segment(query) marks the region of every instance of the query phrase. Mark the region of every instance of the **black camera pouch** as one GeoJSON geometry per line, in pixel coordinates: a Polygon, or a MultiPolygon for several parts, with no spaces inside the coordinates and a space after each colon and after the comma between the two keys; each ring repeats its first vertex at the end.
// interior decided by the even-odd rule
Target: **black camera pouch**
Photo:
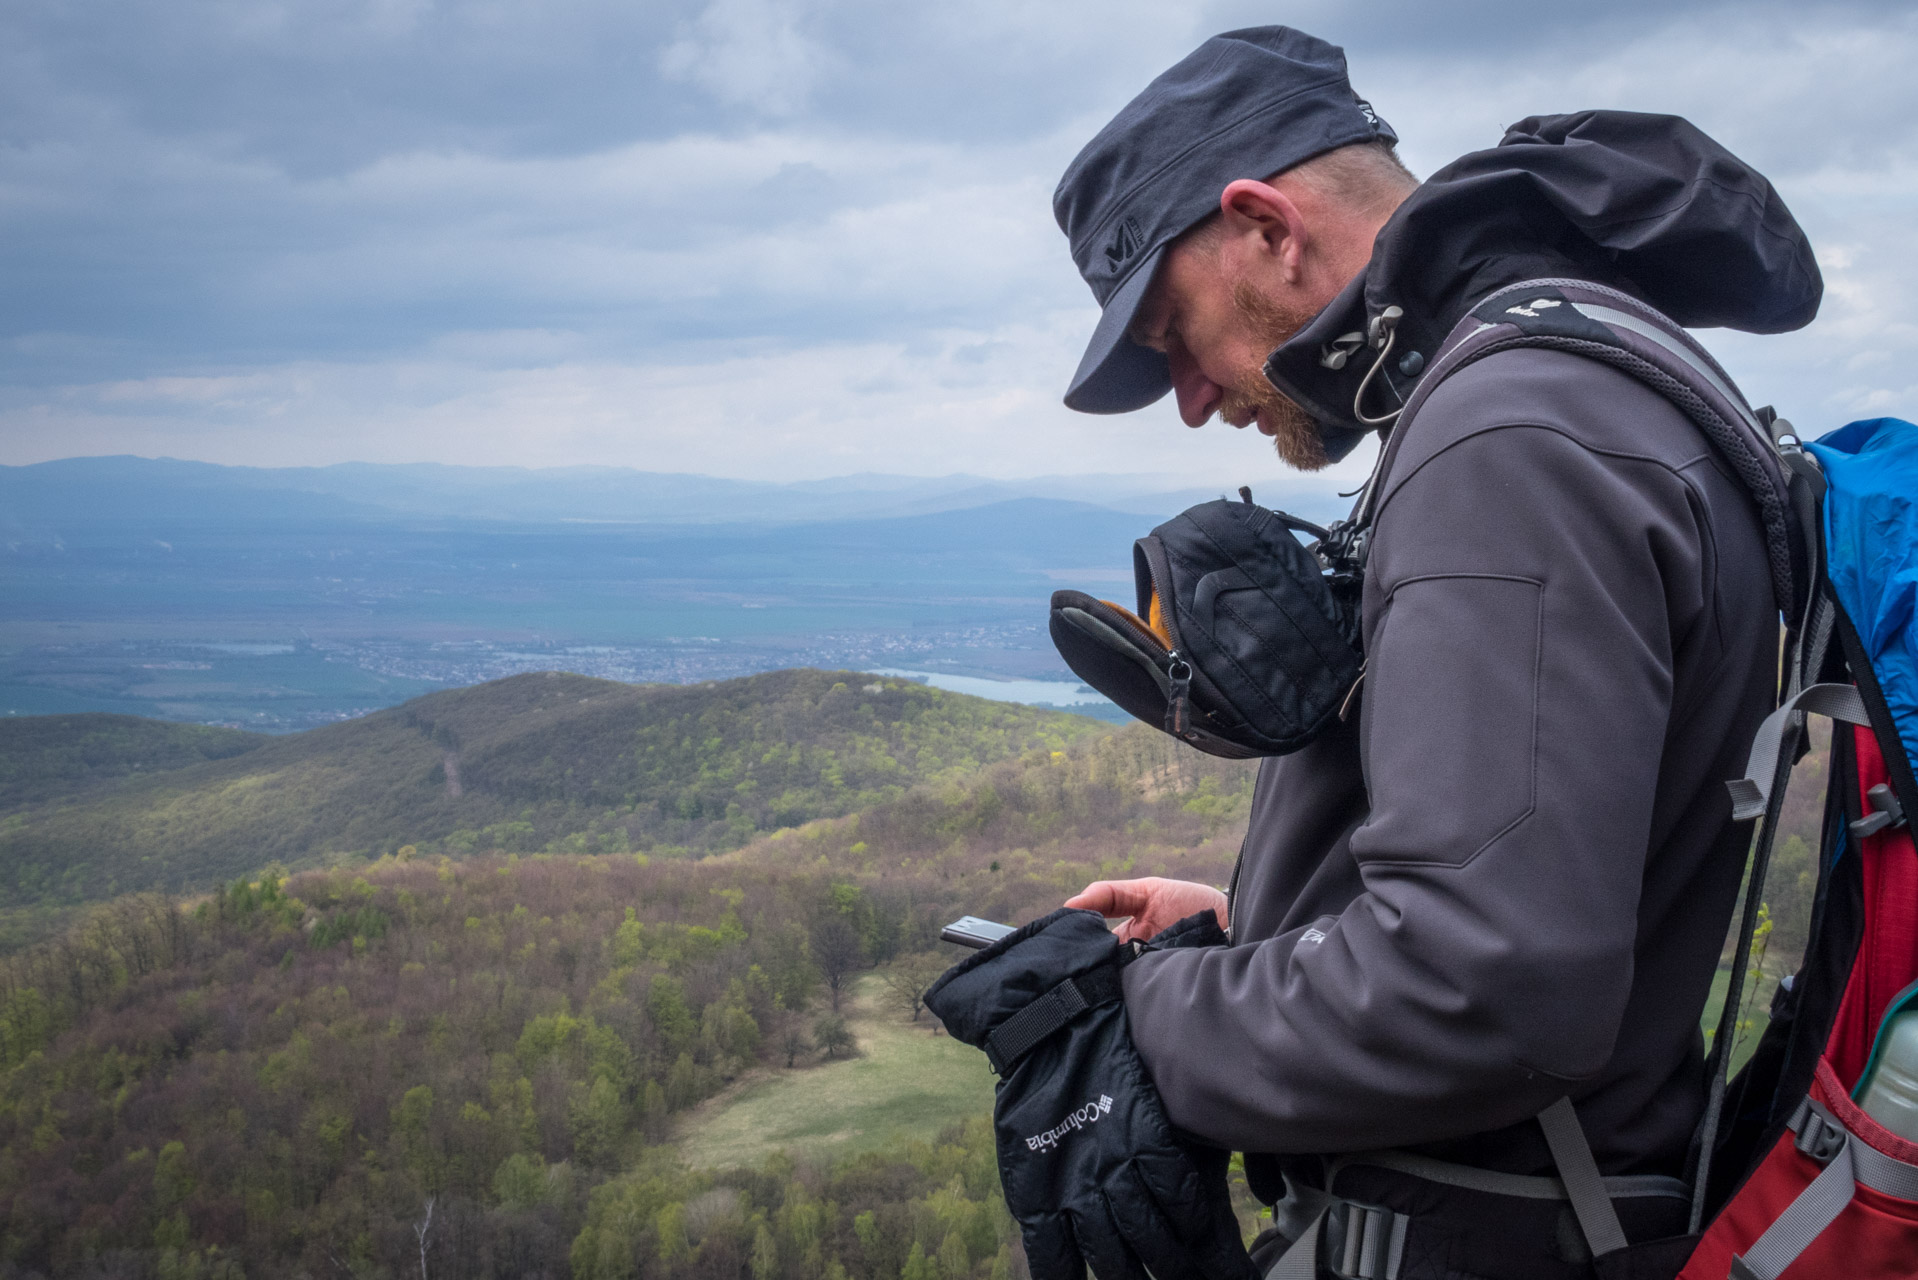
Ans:
{"type": "Polygon", "coordinates": [[[1222,499],[1195,506],[1139,539],[1133,548],[1138,612],[1073,590],[1053,593],[1049,633],[1065,661],[1079,677],[1133,715],[1214,756],[1241,758],[1287,754],[1309,743],[1339,714],[1360,676],[1358,574],[1329,571],[1293,533],[1295,529],[1325,540],[1325,529],[1254,504],[1248,498],[1240,503],[1222,499]]]}

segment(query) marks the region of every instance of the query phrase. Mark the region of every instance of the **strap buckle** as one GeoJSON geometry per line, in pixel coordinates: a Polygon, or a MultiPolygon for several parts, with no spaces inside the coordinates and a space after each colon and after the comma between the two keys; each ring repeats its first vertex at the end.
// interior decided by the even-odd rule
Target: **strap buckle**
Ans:
{"type": "Polygon", "coordinates": [[[1867,1143],[1851,1143],[1843,1126],[1806,1097],[1790,1120],[1797,1148],[1826,1166],[1734,1261],[1730,1269],[1731,1280],[1779,1280],[1806,1250],[1846,1209],[1854,1198],[1858,1181],[1855,1161],[1862,1155],[1878,1155],[1867,1143]]]}
{"type": "Polygon", "coordinates": [[[1797,1150],[1820,1164],[1829,1164],[1843,1149],[1849,1136],[1843,1126],[1830,1120],[1812,1105],[1808,1096],[1802,1101],[1789,1126],[1794,1129],[1794,1145],[1797,1150]]]}
{"type": "Polygon", "coordinates": [[[1343,1280],[1398,1280],[1410,1216],[1384,1207],[1367,1205],[1335,1197],[1329,1207],[1320,1255],[1329,1274],[1343,1280]]]}
{"type": "Polygon", "coordinates": [[[1848,822],[1848,829],[1854,838],[1862,840],[1887,829],[1905,826],[1907,819],[1903,808],[1889,784],[1881,783],[1869,789],[1865,796],[1871,810],[1861,818],[1848,822]]]}

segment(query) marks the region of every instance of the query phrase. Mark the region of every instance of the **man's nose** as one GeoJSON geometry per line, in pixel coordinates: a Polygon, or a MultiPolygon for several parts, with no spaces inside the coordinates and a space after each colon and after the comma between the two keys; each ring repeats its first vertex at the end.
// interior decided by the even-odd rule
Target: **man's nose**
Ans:
{"type": "Polygon", "coordinates": [[[1200,427],[1217,411],[1224,397],[1224,390],[1204,374],[1190,354],[1181,347],[1169,353],[1170,371],[1181,418],[1190,427],[1200,427]]]}

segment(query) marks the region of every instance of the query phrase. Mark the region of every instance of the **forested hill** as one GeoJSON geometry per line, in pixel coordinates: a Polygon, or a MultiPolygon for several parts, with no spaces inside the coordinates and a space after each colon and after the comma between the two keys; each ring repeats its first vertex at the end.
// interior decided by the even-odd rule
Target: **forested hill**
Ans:
{"type": "Polygon", "coordinates": [[[72,797],[127,778],[175,770],[194,764],[236,756],[273,741],[269,736],[227,728],[176,723],[125,715],[90,713],[0,719],[0,815],[39,801],[72,797]]]}
{"type": "Polygon", "coordinates": [[[717,852],[741,846],[759,834],[885,802],[919,782],[959,778],[995,761],[1108,731],[1082,717],[950,694],[913,683],[850,673],[789,670],[697,686],[629,685],[555,673],[528,675],[434,694],[348,722],[262,742],[251,735],[182,740],[165,768],[79,767],[105,716],[45,717],[29,722],[38,744],[26,777],[2,780],[14,798],[0,813],[0,908],[67,905],[145,889],[196,891],[275,862],[291,867],[415,848],[417,852],[717,852]]]}
{"type": "MultiPolygon", "coordinates": [[[[92,907],[66,936],[0,960],[0,1277],[107,1276],[141,1280],[409,1276],[575,1280],[1024,1280],[1015,1229],[999,1196],[985,1124],[826,1162],[770,1156],[755,1169],[681,1160],[682,1122],[730,1081],[765,1085],[848,1069],[832,1033],[849,989],[920,992],[953,954],[927,955],[940,923],[965,910],[1027,921],[1099,875],[1162,874],[1223,883],[1247,815],[1253,766],[1203,756],[1137,724],[921,786],[855,814],[769,835],[730,855],[699,859],[609,855],[405,856],[230,885],[192,904],[146,894],[92,907]]],[[[872,729],[856,710],[834,713],[833,677],[793,673],[790,717],[758,716],[752,699],[708,707],[723,742],[728,705],[764,740],[786,731],[912,743],[919,768],[957,755],[959,715],[1013,714],[1001,742],[1050,722],[994,705],[893,690],[912,728],[872,729]]],[[[915,1077],[919,1104],[948,1105],[951,1080],[915,1077]]],[[[964,1095],[984,1099],[987,1065],[966,1050],[964,1095]]],[[[917,1005],[885,1014],[921,1036],[917,1005]]]]}

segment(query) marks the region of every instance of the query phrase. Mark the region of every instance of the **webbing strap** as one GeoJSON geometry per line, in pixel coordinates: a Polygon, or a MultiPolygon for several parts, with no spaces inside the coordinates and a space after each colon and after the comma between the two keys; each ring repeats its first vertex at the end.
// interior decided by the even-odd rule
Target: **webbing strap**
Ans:
{"type": "Polygon", "coordinates": [[[1363,1206],[1347,1201],[1344,1210],[1345,1227],[1343,1247],[1338,1258],[1332,1261],[1332,1272],[1344,1280],[1398,1280],[1410,1219],[1408,1215],[1378,1206],[1363,1206]]]}
{"type": "MultiPolygon", "coordinates": [[[[1569,1199],[1561,1179],[1551,1176],[1517,1175],[1440,1160],[1412,1152],[1385,1150],[1340,1157],[1332,1166],[1332,1179],[1346,1168],[1363,1166],[1386,1169],[1450,1187],[1524,1199],[1562,1201],[1569,1199]]],[[[1611,1200],[1651,1197],[1689,1199],[1689,1186],[1681,1179],[1663,1175],[1613,1175],[1601,1179],[1607,1196],[1611,1200]]]]}
{"type": "MultiPolygon", "coordinates": [[[[1852,1170],[1857,1183],[1884,1194],[1904,1200],[1918,1201],[1918,1166],[1898,1160],[1861,1141],[1850,1141],[1852,1170]]],[[[1793,1132],[1802,1134],[1808,1125],[1817,1124],[1823,1131],[1849,1135],[1842,1123],[1824,1106],[1807,1098],[1787,1125],[1793,1132]]]]}
{"type": "Polygon", "coordinates": [[[1731,1280],[1777,1280],[1849,1205],[1859,1185],[1903,1200],[1918,1200],[1918,1166],[1900,1161],[1856,1139],[1828,1109],[1807,1097],[1787,1124],[1798,1137],[1797,1148],[1812,1158],[1829,1160],[1824,1169],[1767,1229],[1742,1256],[1733,1259],[1731,1280]]]}
{"type": "Polygon", "coordinates": [[[987,1039],[985,1049],[991,1068],[1003,1077],[1034,1047],[1090,1008],[1123,998],[1119,964],[1104,964],[1079,976],[1061,981],[1001,1024],[987,1039]]]}
{"type": "Polygon", "coordinates": [[[1870,720],[1862,697],[1854,684],[1830,683],[1806,686],[1765,718],[1754,738],[1744,777],[1727,783],[1733,802],[1734,820],[1754,819],[1765,812],[1787,727],[1805,712],[1870,728],[1870,720]]]}
{"type": "Polygon", "coordinates": [[[1537,1115],[1569,1200],[1593,1258],[1624,1248],[1628,1242],[1605,1187],[1591,1150],[1570,1099],[1562,1097],[1537,1115]]]}
{"type": "Polygon", "coordinates": [[[1865,1143],[1853,1143],[1852,1160],[1855,1178],[1859,1184],[1893,1197],[1909,1201],[1918,1201],[1918,1166],[1906,1163],[1878,1151],[1865,1143]]]}
{"type": "Polygon", "coordinates": [[[1410,1219],[1405,1213],[1334,1199],[1266,1272],[1263,1280],[1319,1280],[1323,1275],[1345,1280],[1399,1280],[1410,1219]],[[1332,1236],[1327,1237],[1327,1225],[1343,1218],[1343,1238],[1339,1237],[1335,1225],[1332,1236]]]}
{"type": "Polygon", "coordinates": [[[1800,681],[1814,677],[1822,668],[1835,626],[1836,611],[1830,598],[1823,590],[1813,589],[1807,611],[1807,620],[1802,636],[1801,644],[1803,655],[1794,679],[1800,681]]]}
{"type": "Polygon", "coordinates": [[[1264,1280],[1318,1280],[1319,1241],[1328,1211],[1323,1209],[1301,1235],[1265,1274],[1264,1280]]]}
{"type": "MultiPolygon", "coordinates": [[[[1728,1084],[1730,1056],[1768,870],[1793,762],[1793,749],[1800,739],[1806,709],[1850,710],[1845,694],[1858,698],[1851,686],[1814,685],[1794,693],[1761,724],[1748,765],[1749,777],[1727,784],[1733,799],[1734,813],[1742,817],[1764,816],[1744,880],[1744,903],[1732,965],[1707,1063],[1708,1089],[1705,1110],[1696,1135],[1697,1165],[1693,1175],[1693,1192],[1687,1232],[1700,1231],[1711,1186],[1711,1172],[1728,1084]],[[1756,812],[1749,808],[1747,791],[1755,791],[1762,798],[1756,812]]],[[[1786,657],[1791,680],[1796,680],[1804,637],[1800,634],[1786,657]]]]}
{"type": "Polygon", "coordinates": [[[1853,1200],[1856,1188],[1853,1166],[1853,1149],[1857,1144],[1848,1137],[1822,1172],[1807,1187],[1743,1255],[1735,1258],[1730,1274],[1738,1280],[1776,1280],[1853,1200]]]}
{"type": "MultiPolygon", "coordinates": [[[[1407,1152],[1381,1151],[1343,1156],[1331,1165],[1327,1185],[1335,1185],[1342,1170],[1355,1167],[1386,1169],[1437,1184],[1508,1197],[1570,1203],[1592,1256],[1610,1253],[1629,1244],[1612,1203],[1616,1200],[1654,1196],[1683,1201],[1689,1196],[1685,1183],[1676,1178],[1648,1175],[1602,1177],[1569,1099],[1561,1099],[1538,1117],[1558,1170],[1558,1177],[1514,1175],[1441,1161],[1407,1152]]],[[[1330,1202],[1265,1274],[1264,1280],[1316,1280],[1321,1274],[1346,1280],[1399,1280],[1413,1216],[1333,1195],[1330,1202]]]]}

